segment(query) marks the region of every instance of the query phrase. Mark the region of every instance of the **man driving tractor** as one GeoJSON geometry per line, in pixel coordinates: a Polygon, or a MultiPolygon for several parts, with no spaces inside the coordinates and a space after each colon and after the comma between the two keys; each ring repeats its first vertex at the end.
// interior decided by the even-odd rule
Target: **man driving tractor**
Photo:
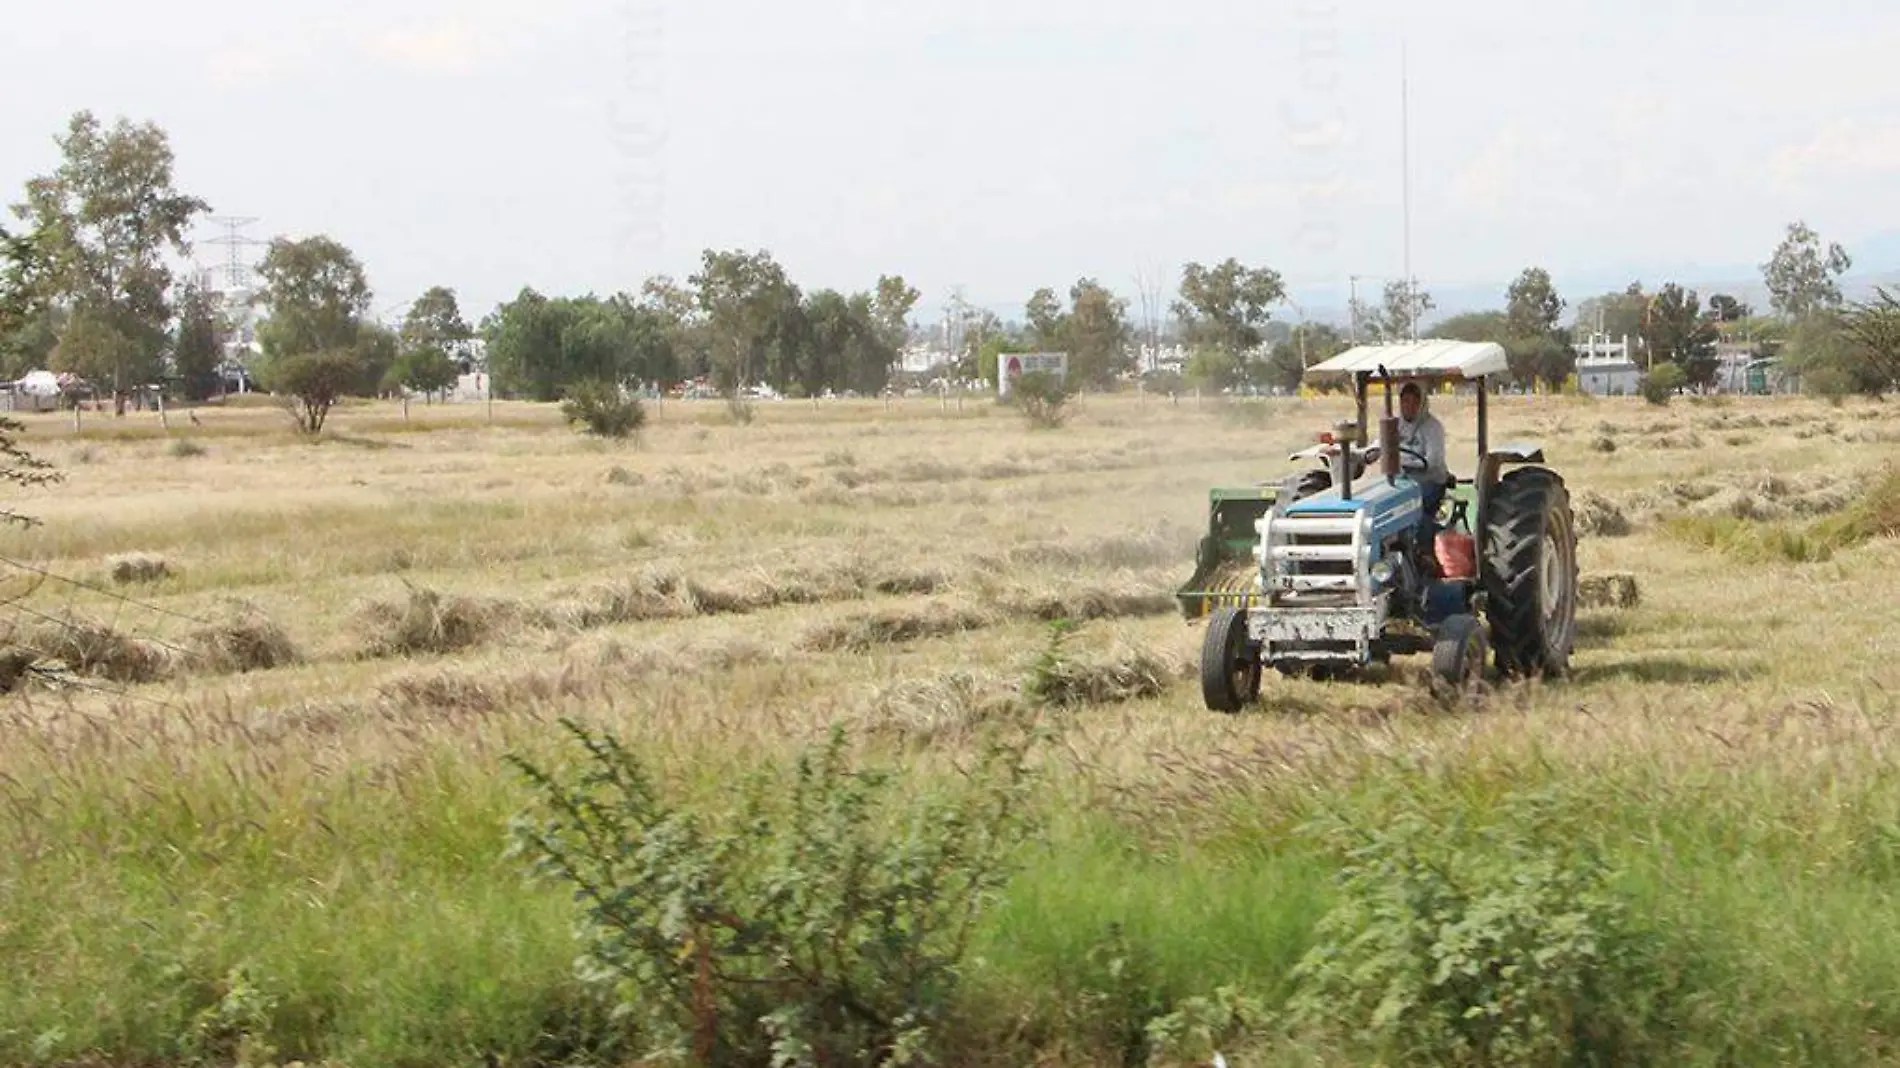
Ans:
{"type": "Polygon", "coordinates": [[[1400,392],[1399,445],[1402,453],[1409,453],[1424,460],[1424,469],[1408,472],[1419,484],[1423,493],[1423,522],[1429,532],[1434,525],[1450,480],[1446,457],[1445,432],[1442,424],[1429,411],[1422,388],[1417,381],[1407,381],[1400,392]]]}

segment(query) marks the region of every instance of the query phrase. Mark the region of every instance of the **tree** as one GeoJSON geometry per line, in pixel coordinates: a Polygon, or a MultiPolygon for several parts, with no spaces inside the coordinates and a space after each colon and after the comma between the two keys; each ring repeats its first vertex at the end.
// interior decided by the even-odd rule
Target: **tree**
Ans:
{"type": "Polygon", "coordinates": [[[1181,325],[1188,344],[1197,349],[1212,347],[1225,354],[1235,366],[1244,363],[1246,356],[1262,343],[1262,331],[1271,317],[1271,308],[1286,297],[1282,275],[1268,267],[1248,268],[1232,257],[1210,268],[1193,261],[1184,266],[1177,299],[1171,309],[1181,325]]]}
{"type": "Polygon", "coordinates": [[[1801,379],[1803,390],[1823,396],[1836,397],[1854,393],[1880,397],[1893,387],[1894,380],[1891,372],[1875,366],[1849,334],[1845,324],[1846,312],[1838,309],[1822,309],[1791,325],[1786,339],[1779,352],[1782,367],[1801,379]]]}
{"type": "Polygon", "coordinates": [[[257,270],[262,284],[254,300],[267,308],[267,317],[258,330],[264,354],[258,377],[265,389],[285,397],[302,430],[313,435],[320,432],[331,408],[343,396],[377,390],[396,354],[394,336],[383,330],[366,331],[362,319],[373,297],[361,265],[351,251],[325,234],[297,240],[274,238],[257,270]]]}
{"type": "Polygon", "coordinates": [[[1709,313],[1714,320],[1720,323],[1737,323],[1746,320],[1753,315],[1752,309],[1746,304],[1727,294],[1714,294],[1708,302],[1709,313]]]}
{"type": "Polygon", "coordinates": [[[182,288],[177,302],[178,323],[172,346],[172,363],[186,400],[196,402],[206,400],[217,391],[222,360],[225,333],[213,295],[202,286],[190,284],[182,288]]]}
{"type": "Polygon", "coordinates": [[[1063,343],[1066,324],[1061,303],[1053,289],[1045,287],[1035,291],[1025,305],[1025,314],[1035,344],[1041,351],[1056,351],[1063,343]]]}
{"type": "Polygon", "coordinates": [[[1841,333],[1853,348],[1852,355],[1858,367],[1857,376],[1865,391],[1878,396],[1895,387],[1900,381],[1900,302],[1883,287],[1877,287],[1875,296],[1871,301],[1850,303],[1840,317],[1841,333]]]}
{"type": "Polygon", "coordinates": [[[671,382],[681,376],[696,378],[710,373],[710,337],[704,316],[693,293],[669,276],[661,275],[647,279],[642,285],[637,304],[646,314],[647,321],[658,325],[664,334],[664,358],[653,362],[652,371],[653,377],[671,382]]]}
{"type": "Polygon", "coordinates": [[[433,344],[403,348],[385,376],[384,385],[386,389],[399,388],[413,392],[431,395],[453,389],[461,376],[461,365],[442,348],[433,344]]]}
{"type": "Polygon", "coordinates": [[[455,291],[451,288],[436,286],[426,291],[413,302],[400,328],[400,336],[404,353],[419,349],[431,349],[457,363],[459,374],[468,343],[474,336],[474,331],[462,316],[455,291]]]}
{"type": "Polygon", "coordinates": [[[1694,291],[1686,291],[1678,285],[1670,283],[1663,286],[1650,302],[1649,313],[1642,336],[1652,359],[1665,359],[1681,367],[1687,384],[1698,387],[1713,383],[1717,366],[1715,346],[1718,335],[1714,325],[1701,315],[1699,298],[1694,291]]]}
{"type": "Polygon", "coordinates": [[[750,252],[704,250],[701,269],[687,279],[706,321],[712,374],[720,391],[731,397],[759,381],[769,381],[782,390],[789,384],[794,369],[787,358],[795,351],[794,338],[786,336],[799,323],[800,293],[781,267],[764,251],[750,252]]]}
{"type": "Polygon", "coordinates": [[[1382,308],[1375,314],[1371,324],[1377,336],[1387,342],[1404,341],[1416,336],[1417,324],[1424,315],[1435,307],[1435,300],[1414,282],[1397,279],[1387,282],[1383,292],[1382,308]]]}
{"type": "Polygon", "coordinates": [[[55,344],[54,312],[47,298],[43,280],[48,264],[39,234],[14,235],[0,227],[0,372],[12,380],[42,365],[55,344]]]}
{"type": "Polygon", "coordinates": [[[1064,347],[1069,354],[1069,377],[1072,388],[1088,387],[1105,388],[1111,386],[1117,376],[1130,368],[1126,347],[1130,329],[1126,317],[1127,301],[1111,293],[1092,278],[1082,278],[1070,290],[1071,306],[1064,323],[1064,347]]]}
{"type": "Polygon", "coordinates": [[[1650,298],[1640,281],[1630,283],[1623,291],[1609,293],[1587,299],[1578,306],[1575,324],[1578,332],[1599,333],[1612,338],[1641,336],[1650,298]]]}
{"type": "Polygon", "coordinates": [[[619,387],[675,380],[679,371],[676,347],[682,327],[661,304],[622,293],[605,301],[595,296],[550,299],[526,287],[513,300],[500,306],[483,321],[480,331],[488,346],[488,363],[496,390],[505,394],[522,394],[543,403],[561,399],[570,388],[584,382],[602,382],[619,387]]]}
{"type": "Polygon", "coordinates": [[[1512,336],[1505,341],[1511,376],[1515,381],[1532,386],[1540,382],[1551,391],[1560,390],[1576,369],[1576,355],[1563,332],[1554,331],[1530,336],[1512,336]]]}
{"type": "Polygon", "coordinates": [[[1533,267],[1524,270],[1507,290],[1504,323],[1507,335],[1503,340],[1509,358],[1512,377],[1519,382],[1532,385],[1541,382],[1553,390],[1560,389],[1575,369],[1575,357],[1567,336],[1558,326],[1566,304],[1556,291],[1547,272],[1541,268],[1533,267]]]}
{"type": "Polygon", "coordinates": [[[1526,338],[1549,335],[1556,330],[1566,304],[1556,291],[1547,272],[1543,268],[1532,267],[1524,270],[1507,290],[1506,317],[1511,335],[1526,338]]]}
{"type": "Polygon", "coordinates": [[[875,320],[886,346],[900,353],[909,342],[909,317],[921,295],[919,291],[907,284],[902,276],[887,275],[879,277],[872,303],[875,320]]]}
{"type": "Polygon", "coordinates": [[[73,114],[64,136],[55,138],[63,157],[54,173],[28,181],[25,202],[13,206],[17,216],[31,224],[45,256],[40,295],[63,312],[63,327],[53,354],[57,366],[111,387],[120,412],[130,390],[157,378],[173,315],[168,300],[173,277],[165,255],[188,256],[187,232],[195,216],[211,211],[206,201],[178,192],[173,177],[173,154],[165,131],[150,123],[136,125],[123,118],[108,130],[87,110],[73,114]]]}
{"type": "MultiPolygon", "coordinates": [[[[31,317],[43,294],[37,285],[36,274],[41,265],[36,244],[31,238],[15,237],[0,228],[0,344],[16,331],[19,323],[31,317]]],[[[7,417],[0,417],[0,481],[24,488],[59,481],[61,477],[48,462],[31,454],[17,444],[14,436],[26,430],[24,424],[7,417]]],[[[36,521],[10,508],[0,506],[0,521],[29,526],[36,521]]]]}
{"type": "Polygon", "coordinates": [[[1788,225],[1787,234],[1769,261],[1762,265],[1765,283],[1771,295],[1771,307],[1785,318],[1799,320],[1818,311],[1839,307],[1842,298],[1837,279],[1851,267],[1853,261],[1840,245],[1830,243],[1824,251],[1817,234],[1801,220],[1788,225]]]}
{"type": "Polygon", "coordinates": [[[1503,343],[1510,337],[1510,327],[1505,311],[1484,311],[1463,313],[1440,321],[1430,329],[1430,335],[1435,338],[1471,342],[1490,342],[1503,343]]]}
{"type": "Polygon", "coordinates": [[[1306,368],[1340,353],[1350,346],[1350,341],[1335,327],[1329,324],[1302,324],[1295,327],[1288,337],[1274,345],[1262,374],[1262,384],[1289,392],[1297,391],[1303,381],[1306,368]]]}

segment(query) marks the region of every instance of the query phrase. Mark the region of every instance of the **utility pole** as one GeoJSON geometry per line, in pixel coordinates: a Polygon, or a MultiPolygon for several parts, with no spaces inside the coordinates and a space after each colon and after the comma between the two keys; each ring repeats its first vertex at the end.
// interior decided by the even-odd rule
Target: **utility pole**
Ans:
{"type": "Polygon", "coordinates": [[[1359,276],[1355,275],[1349,275],[1349,339],[1352,344],[1357,345],[1358,312],[1359,308],[1356,293],[1356,286],[1359,276]]]}

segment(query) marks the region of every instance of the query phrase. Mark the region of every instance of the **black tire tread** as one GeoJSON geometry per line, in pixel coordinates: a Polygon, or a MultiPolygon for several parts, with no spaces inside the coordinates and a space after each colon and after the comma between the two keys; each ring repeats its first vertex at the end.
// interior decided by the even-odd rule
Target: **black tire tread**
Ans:
{"type": "Polygon", "coordinates": [[[1209,617],[1200,659],[1201,686],[1204,703],[1210,710],[1234,714],[1258,696],[1260,666],[1256,661],[1251,670],[1251,685],[1243,692],[1234,692],[1229,671],[1229,658],[1238,647],[1244,647],[1247,641],[1245,616],[1233,606],[1220,606],[1209,617]]]}
{"type": "MultiPolygon", "coordinates": [[[[1561,477],[1547,468],[1516,468],[1501,478],[1487,505],[1487,529],[1485,540],[1485,591],[1490,643],[1500,672],[1508,675],[1531,674],[1561,675],[1567,671],[1569,650],[1553,648],[1543,632],[1538,607],[1540,578],[1537,566],[1548,517],[1553,510],[1561,512],[1569,529],[1574,532],[1567,489],[1561,477]]],[[[1575,590],[1575,553],[1571,553],[1570,589],[1575,590]]]]}

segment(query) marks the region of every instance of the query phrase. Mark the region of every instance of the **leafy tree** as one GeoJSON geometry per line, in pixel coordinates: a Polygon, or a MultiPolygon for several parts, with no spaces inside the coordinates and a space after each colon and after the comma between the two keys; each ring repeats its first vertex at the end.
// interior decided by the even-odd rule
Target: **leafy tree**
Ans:
{"type": "Polygon", "coordinates": [[[60,308],[65,316],[54,354],[55,365],[111,387],[121,411],[128,391],[157,378],[173,315],[167,299],[174,278],[165,256],[190,254],[185,236],[195,216],[211,211],[206,201],[178,192],[173,178],[173,154],[166,133],[151,123],[136,125],[123,118],[107,129],[90,111],[73,114],[64,136],[55,138],[63,158],[53,173],[28,181],[25,202],[14,206],[15,214],[30,223],[45,258],[36,282],[41,297],[60,308]]]}
{"type": "Polygon", "coordinates": [[[1823,396],[1834,397],[1856,394],[1880,397],[1893,385],[1893,376],[1868,360],[1846,328],[1846,313],[1839,309],[1822,309],[1791,325],[1786,340],[1779,353],[1783,367],[1800,377],[1804,390],[1823,396]]]}
{"type": "Polygon", "coordinates": [[[1733,296],[1725,294],[1715,294],[1709,299],[1708,310],[1712,318],[1719,323],[1738,323],[1751,317],[1753,313],[1750,307],[1733,296]]]}
{"type": "Polygon", "coordinates": [[[674,379],[679,371],[676,350],[683,329],[664,306],[621,293],[606,301],[594,296],[550,299],[527,287],[512,301],[502,304],[482,322],[481,333],[488,345],[488,363],[496,389],[504,394],[520,394],[541,402],[558,401],[568,388],[586,381],[601,381],[619,386],[674,379]]]}
{"type": "Polygon", "coordinates": [[[1484,311],[1463,313],[1440,321],[1429,330],[1431,337],[1468,342],[1494,342],[1502,344],[1510,335],[1510,327],[1505,311],[1484,311]]]}
{"type": "Polygon", "coordinates": [[[218,308],[211,292],[195,283],[182,288],[177,302],[178,324],[172,348],[173,368],[180,381],[185,399],[194,402],[206,400],[217,391],[220,367],[224,356],[224,329],[218,308]]]}
{"type": "Polygon", "coordinates": [[[1883,287],[1877,287],[1875,296],[1871,301],[1850,303],[1840,317],[1842,335],[1853,347],[1852,355],[1859,369],[1858,378],[1871,388],[1864,391],[1880,396],[1900,382],[1900,302],[1883,287]]]}
{"type": "Polygon", "coordinates": [[[1387,283],[1383,290],[1382,307],[1375,317],[1372,325],[1378,337],[1387,342],[1404,341],[1415,335],[1417,323],[1436,306],[1433,297],[1414,282],[1396,279],[1387,283]]]}
{"type": "Polygon", "coordinates": [[[1680,366],[1689,385],[1698,387],[1713,383],[1718,364],[1715,356],[1716,328],[1701,314],[1699,299],[1694,291],[1686,291],[1677,284],[1669,283],[1662,287],[1650,302],[1650,311],[1642,336],[1652,358],[1665,359],[1680,366]]]}
{"type": "Polygon", "coordinates": [[[1037,289],[1026,304],[1025,313],[1034,343],[1042,351],[1057,351],[1063,343],[1066,323],[1061,303],[1053,289],[1045,287],[1037,289]]]}
{"type": "Polygon", "coordinates": [[[512,301],[502,303],[484,319],[479,330],[486,344],[490,378],[496,391],[508,395],[523,395],[543,403],[558,399],[562,386],[568,379],[562,342],[563,317],[560,305],[530,287],[523,287],[512,301]]]}
{"type": "Polygon", "coordinates": [[[872,305],[876,323],[881,331],[884,344],[893,350],[901,352],[909,340],[909,317],[921,295],[919,291],[908,285],[901,276],[892,275],[879,277],[872,305]]]}
{"type": "Polygon", "coordinates": [[[1650,298],[1641,282],[1632,282],[1624,290],[1586,299],[1578,306],[1575,323],[1579,331],[1592,333],[1599,332],[1614,338],[1626,337],[1635,338],[1642,335],[1650,298]]]}
{"type": "Polygon", "coordinates": [[[1559,391],[1576,369],[1576,355],[1563,332],[1551,332],[1526,337],[1514,336],[1505,342],[1512,379],[1527,384],[1541,383],[1552,391],[1559,391]]]}
{"type": "Polygon", "coordinates": [[[1329,324],[1303,324],[1297,326],[1287,338],[1277,343],[1271,351],[1263,376],[1265,385],[1290,392],[1298,390],[1303,380],[1305,368],[1338,354],[1350,346],[1349,340],[1335,327],[1329,324]]]}
{"type": "Polygon", "coordinates": [[[56,342],[55,311],[47,298],[43,280],[48,263],[39,234],[14,235],[0,227],[0,372],[14,379],[33,369],[43,367],[56,342]]]}
{"type": "Polygon", "coordinates": [[[1566,304],[1556,291],[1547,272],[1543,268],[1532,267],[1524,270],[1508,289],[1506,315],[1510,332],[1514,336],[1526,338],[1552,334],[1556,329],[1566,304]]]}
{"type": "Polygon", "coordinates": [[[816,395],[828,388],[871,394],[882,392],[888,385],[891,370],[901,355],[887,310],[875,295],[864,293],[846,295],[833,290],[821,290],[807,299],[803,312],[806,330],[798,361],[801,373],[796,385],[808,395],[816,395]]]}
{"type": "Polygon", "coordinates": [[[1528,384],[1542,383],[1554,390],[1560,388],[1574,370],[1575,358],[1566,334],[1558,326],[1566,304],[1554,288],[1547,271],[1533,266],[1523,271],[1507,290],[1505,320],[1507,335],[1503,342],[1507,348],[1513,379],[1528,384]]]}
{"type": "Polygon", "coordinates": [[[403,348],[386,376],[385,386],[428,395],[445,392],[456,386],[461,374],[461,365],[442,348],[432,345],[403,348]]]}
{"type": "Polygon", "coordinates": [[[662,275],[647,279],[642,285],[637,303],[651,323],[658,325],[664,334],[664,357],[653,362],[653,377],[672,382],[681,376],[696,378],[710,373],[710,333],[694,293],[668,276],[662,275]]]}
{"type": "Polygon", "coordinates": [[[1769,261],[1762,265],[1765,284],[1771,295],[1771,307],[1785,317],[1798,320],[1818,311],[1839,307],[1842,297],[1836,280],[1852,266],[1851,258],[1840,245],[1831,243],[1823,250],[1817,234],[1801,220],[1789,225],[1786,235],[1769,261]]]}
{"type": "Polygon", "coordinates": [[[1286,297],[1284,282],[1279,273],[1267,267],[1248,268],[1232,257],[1211,268],[1192,261],[1183,268],[1178,297],[1171,307],[1188,344],[1198,349],[1214,348],[1225,354],[1236,367],[1263,342],[1263,331],[1271,316],[1271,308],[1286,297]]]}
{"type": "Polygon", "coordinates": [[[1114,295],[1092,278],[1082,278],[1070,290],[1071,306],[1064,323],[1064,346],[1069,353],[1069,373],[1072,387],[1109,387],[1118,375],[1130,369],[1126,346],[1130,330],[1126,315],[1127,301],[1114,295]]]}
{"type": "Polygon", "coordinates": [[[312,435],[320,432],[331,408],[343,396],[376,392],[395,357],[395,340],[386,330],[366,331],[362,318],[372,298],[362,266],[351,251],[327,235],[318,235],[301,240],[273,239],[257,271],[262,284],[254,300],[267,308],[267,317],[258,330],[264,353],[258,376],[263,388],[286,397],[301,429],[312,435]]]}
{"type": "Polygon", "coordinates": [[[430,349],[457,363],[459,373],[467,344],[474,336],[474,332],[461,313],[455,291],[451,288],[436,286],[426,291],[412,303],[399,330],[404,354],[417,349],[430,349]]]}
{"type": "Polygon", "coordinates": [[[712,374],[719,389],[730,397],[759,381],[771,381],[783,389],[792,377],[796,337],[787,337],[800,322],[800,292],[768,252],[708,251],[703,252],[701,269],[687,279],[707,326],[712,374]]]}

